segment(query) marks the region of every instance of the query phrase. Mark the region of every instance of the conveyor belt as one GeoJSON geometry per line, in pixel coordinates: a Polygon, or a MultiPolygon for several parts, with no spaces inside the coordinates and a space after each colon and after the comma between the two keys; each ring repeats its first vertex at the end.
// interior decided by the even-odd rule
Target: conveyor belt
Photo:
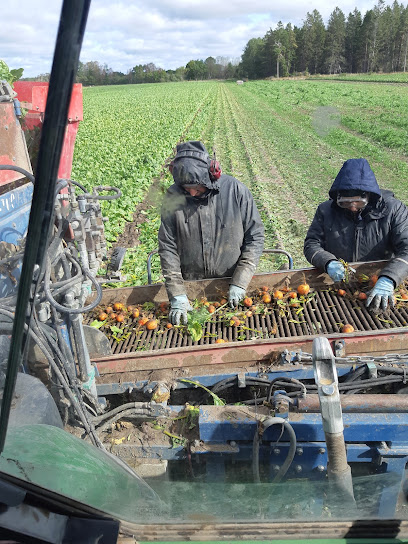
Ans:
{"type": "MultiPolygon", "coordinates": [[[[408,304],[391,310],[385,315],[376,315],[366,309],[365,303],[352,297],[353,289],[349,287],[345,298],[327,289],[316,291],[315,296],[305,305],[302,311],[298,308],[289,308],[285,312],[272,304],[265,315],[254,315],[246,319],[242,326],[231,326],[223,321],[222,316],[214,315],[209,322],[204,325],[204,336],[197,342],[193,342],[191,336],[176,328],[167,329],[164,321],[158,329],[149,331],[135,323],[119,326],[122,332],[115,335],[117,339],[113,338],[109,329],[101,328],[110,338],[111,347],[114,354],[167,349],[214,344],[218,338],[232,342],[259,339],[281,338],[282,339],[303,336],[339,333],[343,324],[350,323],[356,331],[372,331],[408,327],[408,304]]],[[[91,316],[84,316],[86,322],[91,320],[91,316]]],[[[236,311],[244,311],[243,307],[236,311]]]]}

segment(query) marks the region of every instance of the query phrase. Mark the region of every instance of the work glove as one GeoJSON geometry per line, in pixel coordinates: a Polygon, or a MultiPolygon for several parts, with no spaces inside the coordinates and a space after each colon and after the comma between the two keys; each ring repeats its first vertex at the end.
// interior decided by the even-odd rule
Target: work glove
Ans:
{"type": "Polygon", "coordinates": [[[179,325],[181,320],[181,324],[187,324],[187,312],[193,309],[190,304],[186,295],[178,295],[171,298],[170,302],[171,308],[169,312],[169,321],[175,325],[179,325]]]}
{"type": "Polygon", "coordinates": [[[230,307],[235,308],[236,308],[241,300],[245,297],[246,291],[246,290],[242,288],[235,285],[231,284],[229,290],[229,294],[228,299],[230,307]]]}
{"type": "Polygon", "coordinates": [[[329,262],[326,268],[327,273],[334,282],[342,281],[345,277],[345,269],[343,265],[338,261],[334,260],[329,262]]]}
{"type": "Polygon", "coordinates": [[[381,304],[381,309],[386,310],[388,303],[392,308],[394,305],[394,282],[390,279],[384,276],[380,276],[374,287],[371,291],[368,297],[366,304],[367,307],[371,305],[371,309],[376,310],[380,309],[380,302],[381,304]]]}

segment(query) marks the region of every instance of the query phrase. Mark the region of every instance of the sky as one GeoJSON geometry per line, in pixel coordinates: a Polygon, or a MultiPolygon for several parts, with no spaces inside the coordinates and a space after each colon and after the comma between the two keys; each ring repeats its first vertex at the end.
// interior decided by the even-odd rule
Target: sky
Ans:
{"type": "MultiPolygon", "coordinates": [[[[189,60],[220,56],[238,60],[250,38],[261,37],[279,22],[302,26],[307,13],[318,9],[326,25],[331,12],[337,5],[346,16],[357,7],[363,15],[376,4],[376,0],[339,0],[336,4],[320,0],[117,0],[92,0],[80,60],[84,62],[97,61],[117,71],[125,73],[134,66],[151,62],[164,69],[173,69],[186,65],[189,60]]],[[[11,69],[24,67],[24,78],[50,72],[62,0],[14,0],[3,4],[1,10],[0,56],[11,69]]],[[[386,0],[387,5],[392,3],[386,0]]]]}

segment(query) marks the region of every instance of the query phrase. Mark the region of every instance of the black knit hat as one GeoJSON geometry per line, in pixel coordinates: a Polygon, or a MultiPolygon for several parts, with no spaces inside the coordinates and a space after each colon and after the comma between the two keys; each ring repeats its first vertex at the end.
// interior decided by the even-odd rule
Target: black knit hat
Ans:
{"type": "Polygon", "coordinates": [[[204,186],[208,189],[218,188],[218,181],[211,181],[209,173],[209,169],[211,161],[208,152],[202,142],[198,141],[189,141],[177,145],[177,152],[172,165],[172,173],[175,183],[180,186],[187,185],[200,185],[204,186]]]}

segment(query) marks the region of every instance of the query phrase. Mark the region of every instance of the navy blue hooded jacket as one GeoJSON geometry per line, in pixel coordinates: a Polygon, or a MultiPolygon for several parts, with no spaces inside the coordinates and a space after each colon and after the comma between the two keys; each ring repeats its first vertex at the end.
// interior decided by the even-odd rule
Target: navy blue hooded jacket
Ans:
{"type": "Polygon", "coordinates": [[[397,287],[408,275],[408,209],[402,202],[396,199],[391,191],[381,190],[366,159],[350,159],[344,163],[329,192],[330,200],[319,205],[306,237],[304,245],[304,253],[307,260],[315,267],[325,270],[330,261],[341,258],[347,262],[390,260],[380,274],[391,278],[397,287]],[[338,206],[336,202],[338,191],[351,189],[365,191],[370,193],[369,203],[358,215],[338,206]]]}

